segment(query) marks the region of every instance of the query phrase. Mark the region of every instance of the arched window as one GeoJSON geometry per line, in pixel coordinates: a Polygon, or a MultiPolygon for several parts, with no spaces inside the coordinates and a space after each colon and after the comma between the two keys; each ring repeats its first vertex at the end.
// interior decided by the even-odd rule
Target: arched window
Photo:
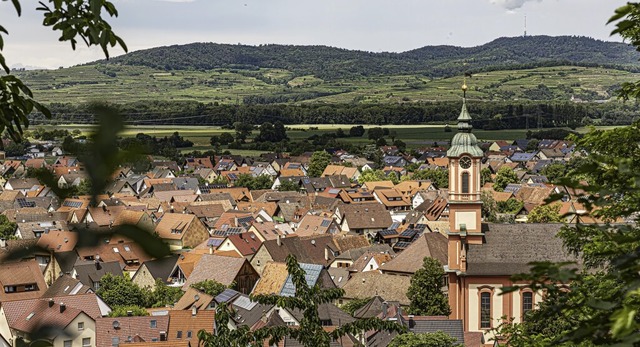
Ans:
{"type": "Polygon", "coordinates": [[[467,172],[463,172],[461,178],[461,193],[466,194],[470,193],[469,192],[469,173],[467,172]]]}
{"type": "Polygon", "coordinates": [[[523,320],[525,320],[527,313],[533,309],[533,292],[529,291],[525,291],[523,292],[522,293],[522,316],[523,320]]]}
{"type": "Polygon", "coordinates": [[[491,328],[491,299],[492,293],[488,291],[483,291],[480,295],[480,329],[487,329],[491,328]]]}

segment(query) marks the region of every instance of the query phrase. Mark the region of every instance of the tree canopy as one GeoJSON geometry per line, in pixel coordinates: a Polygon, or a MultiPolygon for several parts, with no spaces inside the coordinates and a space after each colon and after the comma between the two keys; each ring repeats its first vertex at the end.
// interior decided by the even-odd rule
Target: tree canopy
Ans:
{"type": "Polygon", "coordinates": [[[447,296],[442,290],[444,282],[443,281],[445,274],[442,264],[438,261],[426,256],[423,260],[423,267],[415,272],[411,280],[407,295],[410,301],[408,312],[415,315],[438,316],[448,316],[451,312],[447,296]]]}

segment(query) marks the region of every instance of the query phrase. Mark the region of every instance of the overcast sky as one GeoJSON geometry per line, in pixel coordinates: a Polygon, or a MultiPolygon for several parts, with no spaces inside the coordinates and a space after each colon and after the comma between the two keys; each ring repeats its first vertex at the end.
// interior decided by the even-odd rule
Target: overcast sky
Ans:
{"type": "MultiPolygon", "coordinates": [[[[527,20],[527,34],[532,35],[577,35],[612,41],[621,40],[608,35],[614,27],[604,25],[615,9],[626,2],[617,0],[287,0],[112,0],[120,11],[120,17],[111,20],[112,27],[127,43],[130,51],[166,45],[202,42],[257,44],[271,43],[309,45],[325,45],[358,50],[400,52],[430,45],[477,46],[503,36],[523,35],[525,13],[527,20]]],[[[103,58],[101,49],[88,49],[81,47],[74,52],[68,43],[57,43],[58,35],[41,26],[42,15],[35,11],[36,1],[23,0],[23,16],[18,18],[9,1],[0,1],[0,24],[8,30],[4,53],[8,64],[54,68],[73,65],[103,58]]],[[[123,54],[122,50],[114,50],[113,55],[123,54]]]]}

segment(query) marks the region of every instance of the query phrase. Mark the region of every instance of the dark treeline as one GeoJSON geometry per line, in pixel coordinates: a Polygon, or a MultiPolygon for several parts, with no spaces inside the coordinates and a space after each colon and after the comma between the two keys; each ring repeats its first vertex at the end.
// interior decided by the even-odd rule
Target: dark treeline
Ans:
{"type": "MultiPolygon", "coordinates": [[[[640,54],[631,47],[622,43],[606,42],[584,37],[568,36],[532,36],[524,37],[500,38],[480,46],[467,48],[450,46],[429,46],[401,53],[376,53],[321,46],[271,45],[250,46],[208,43],[197,43],[160,47],[128,53],[103,63],[143,66],[166,70],[209,70],[219,68],[243,70],[248,74],[260,68],[279,68],[288,70],[295,76],[314,75],[323,79],[338,79],[362,76],[409,74],[421,74],[428,77],[438,77],[458,75],[466,71],[491,71],[503,69],[519,69],[546,66],[571,65],[592,67],[597,66],[634,71],[640,71],[638,61],[640,54]]],[[[265,78],[265,83],[283,84],[286,79],[265,78]]]]}
{"type": "MultiPolygon", "coordinates": [[[[146,101],[122,105],[115,105],[125,116],[130,124],[151,125],[231,125],[237,122],[260,125],[266,122],[289,124],[395,124],[454,123],[460,111],[460,102],[447,102],[391,104],[334,104],[330,105],[314,104],[292,105],[277,104],[265,105],[217,105],[213,103],[207,104],[189,101],[180,102],[170,101],[146,101]]],[[[640,115],[639,106],[635,102],[621,103],[616,102],[604,103],[581,103],[546,101],[504,101],[476,102],[470,101],[467,106],[474,118],[474,128],[488,130],[545,127],[575,127],[585,125],[618,125],[629,124],[640,115]]],[[[64,123],[94,123],[88,105],[51,104],[50,108],[55,117],[51,120],[45,120],[40,116],[35,116],[33,120],[34,124],[64,123]]]]}

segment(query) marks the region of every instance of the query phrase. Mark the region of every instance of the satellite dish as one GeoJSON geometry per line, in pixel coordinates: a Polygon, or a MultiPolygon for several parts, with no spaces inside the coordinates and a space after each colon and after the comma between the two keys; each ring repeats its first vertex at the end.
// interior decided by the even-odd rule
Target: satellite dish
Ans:
{"type": "Polygon", "coordinates": [[[113,321],[112,325],[114,329],[118,329],[120,325],[119,321],[115,320],[116,321],[113,321]]]}
{"type": "Polygon", "coordinates": [[[198,301],[200,298],[198,294],[194,295],[194,301],[198,301]]]}

